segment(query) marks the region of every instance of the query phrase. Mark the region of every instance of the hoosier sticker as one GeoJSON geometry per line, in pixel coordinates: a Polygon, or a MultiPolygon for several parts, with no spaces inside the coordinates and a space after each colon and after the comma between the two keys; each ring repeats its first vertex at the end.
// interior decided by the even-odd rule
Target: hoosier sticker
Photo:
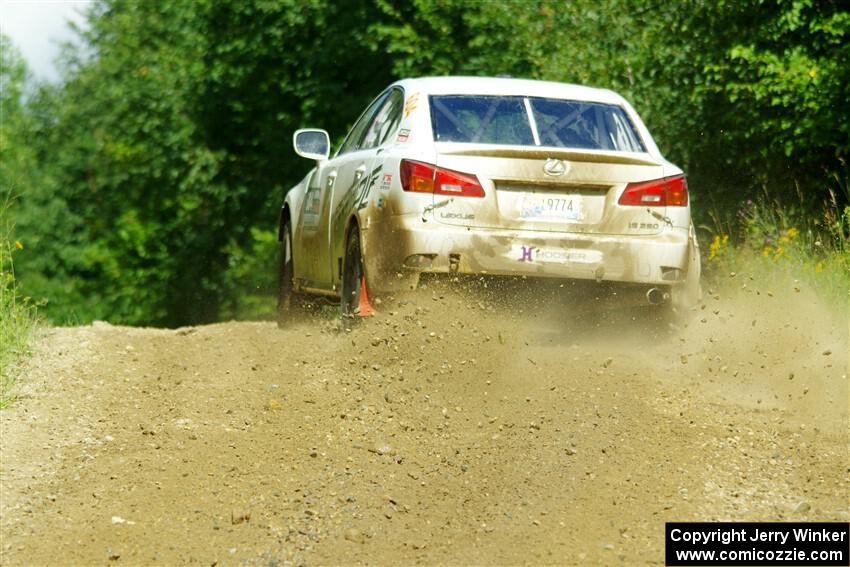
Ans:
{"type": "Polygon", "coordinates": [[[537,263],[544,264],[570,264],[574,263],[583,264],[593,264],[602,261],[602,254],[599,250],[548,247],[539,247],[531,245],[514,244],[509,254],[515,260],[519,262],[537,263]]]}

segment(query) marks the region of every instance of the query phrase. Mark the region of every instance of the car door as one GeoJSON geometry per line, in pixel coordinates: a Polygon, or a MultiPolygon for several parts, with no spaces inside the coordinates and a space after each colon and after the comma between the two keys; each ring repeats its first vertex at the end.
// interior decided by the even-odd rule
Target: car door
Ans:
{"type": "Polygon", "coordinates": [[[336,169],[331,160],[318,166],[311,176],[301,206],[301,212],[296,230],[297,238],[293,244],[298,259],[296,276],[300,281],[300,287],[310,289],[327,289],[330,277],[326,270],[327,260],[327,232],[322,230],[322,219],[330,205],[329,197],[333,178],[329,174],[336,169]]]}
{"type": "Polygon", "coordinates": [[[334,191],[338,185],[337,181],[341,171],[347,172],[352,158],[359,146],[372,119],[384,100],[387,93],[382,93],[366,110],[360,117],[350,131],[337,154],[331,159],[319,165],[310,178],[301,207],[301,213],[297,232],[299,236],[297,240],[298,276],[302,288],[312,291],[334,291],[333,282],[332,264],[329,253],[330,249],[330,214],[334,191]]]}
{"type": "Polygon", "coordinates": [[[328,240],[328,261],[327,268],[332,278],[332,288],[337,289],[340,281],[346,223],[351,212],[364,207],[381,171],[381,155],[386,144],[396,130],[402,115],[404,95],[400,87],[394,87],[382,94],[370,107],[352,131],[334,161],[335,167],[330,173],[332,188],[327,220],[328,240]]]}

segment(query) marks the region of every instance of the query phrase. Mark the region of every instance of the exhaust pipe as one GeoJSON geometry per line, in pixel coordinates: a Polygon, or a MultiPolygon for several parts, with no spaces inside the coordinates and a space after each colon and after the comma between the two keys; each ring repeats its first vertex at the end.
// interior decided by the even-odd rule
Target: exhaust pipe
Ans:
{"type": "Polygon", "coordinates": [[[653,305],[658,305],[664,303],[668,301],[670,297],[669,293],[662,290],[658,288],[650,288],[646,294],[646,298],[649,303],[653,305]]]}

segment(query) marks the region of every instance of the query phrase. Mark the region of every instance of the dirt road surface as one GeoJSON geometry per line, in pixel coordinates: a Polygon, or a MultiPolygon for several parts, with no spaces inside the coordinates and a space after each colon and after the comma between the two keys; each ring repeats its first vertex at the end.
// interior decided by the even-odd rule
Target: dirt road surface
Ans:
{"type": "Polygon", "coordinates": [[[279,332],[271,323],[230,323],[174,330],[126,328],[104,324],[47,330],[21,379],[19,402],[2,412],[0,562],[4,565],[62,565],[517,564],[662,564],[664,521],[731,520],[848,520],[848,325],[846,312],[836,313],[802,293],[739,279],[721,293],[710,291],[688,326],[672,331],[630,310],[586,309],[592,297],[574,297],[568,302],[497,301],[498,294],[458,294],[439,289],[380,304],[378,316],[347,332],[329,321],[316,319],[279,332]]]}

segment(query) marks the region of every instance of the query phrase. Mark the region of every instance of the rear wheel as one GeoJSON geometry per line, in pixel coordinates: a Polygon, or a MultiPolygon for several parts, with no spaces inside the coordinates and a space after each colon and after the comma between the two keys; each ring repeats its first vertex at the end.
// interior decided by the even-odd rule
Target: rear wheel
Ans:
{"type": "Polygon", "coordinates": [[[354,226],[347,242],[343,269],[341,307],[341,312],[343,320],[350,323],[355,320],[359,309],[361,288],[363,284],[364,277],[358,229],[354,226]]]}
{"type": "Polygon", "coordinates": [[[691,313],[700,302],[702,298],[702,292],[700,280],[701,276],[701,261],[699,252],[699,248],[692,232],[688,253],[688,268],[685,279],[680,283],[674,286],[672,290],[672,303],[680,321],[687,322],[691,313]]]}
{"type": "Polygon", "coordinates": [[[301,305],[298,297],[294,292],[294,267],[292,249],[291,224],[288,219],[283,223],[278,278],[277,323],[279,328],[284,328],[296,320],[301,314],[301,305]]]}

